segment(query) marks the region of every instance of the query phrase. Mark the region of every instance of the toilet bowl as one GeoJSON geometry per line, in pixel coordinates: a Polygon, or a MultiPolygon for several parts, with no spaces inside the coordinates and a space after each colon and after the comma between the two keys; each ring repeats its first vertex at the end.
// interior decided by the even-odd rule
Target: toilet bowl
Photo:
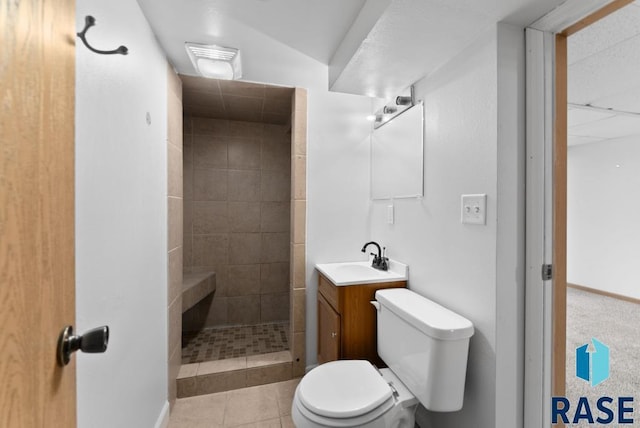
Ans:
{"type": "Polygon", "coordinates": [[[378,428],[410,428],[414,426],[416,409],[419,404],[432,411],[456,411],[462,409],[469,341],[474,332],[472,323],[461,316],[407,289],[385,289],[376,291],[378,353],[389,368],[379,370],[366,360],[342,360],[325,363],[308,372],[301,380],[295,392],[292,404],[292,418],[297,428],[355,427],[378,428]]]}
{"type": "Polygon", "coordinates": [[[344,427],[365,427],[369,428],[396,427],[413,427],[415,422],[415,413],[418,403],[417,399],[389,369],[378,369],[366,360],[341,360],[327,363],[317,367],[308,373],[300,382],[295,392],[292,407],[292,417],[297,428],[344,427]]]}

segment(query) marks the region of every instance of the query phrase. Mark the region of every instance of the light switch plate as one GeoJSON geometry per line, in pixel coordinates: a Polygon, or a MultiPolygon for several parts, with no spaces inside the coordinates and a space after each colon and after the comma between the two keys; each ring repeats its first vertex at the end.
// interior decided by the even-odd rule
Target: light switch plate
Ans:
{"type": "Polygon", "coordinates": [[[390,225],[394,224],[394,206],[392,205],[388,205],[387,208],[387,224],[391,224],[390,225]]]}
{"type": "Polygon", "coordinates": [[[486,194],[472,194],[470,195],[461,195],[461,222],[464,224],[486,225],[486,194]]]}

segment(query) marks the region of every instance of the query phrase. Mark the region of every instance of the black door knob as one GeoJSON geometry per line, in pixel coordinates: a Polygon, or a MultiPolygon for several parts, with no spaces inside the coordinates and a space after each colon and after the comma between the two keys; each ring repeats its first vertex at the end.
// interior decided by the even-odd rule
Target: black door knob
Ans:
{"type": "Polygon", "coordinates": [[[66,326],[61,333],[58,342],[58,349],[57,356],[59,364],[62,366],[68,365],[72,353],[78,350],[87,353],[102,353],[106,351],[108,345],[109,335],[109,326],[103,326],[90,330],[81,335],[73,335],[73,326],[66,326]]]}

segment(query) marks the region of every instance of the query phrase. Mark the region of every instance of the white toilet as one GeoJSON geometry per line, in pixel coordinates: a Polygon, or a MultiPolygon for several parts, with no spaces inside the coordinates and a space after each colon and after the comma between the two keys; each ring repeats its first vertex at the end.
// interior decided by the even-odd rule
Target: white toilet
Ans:
{"type": "Polygon", "coordinates": [[[474,332],[472,323],[461,316],[407,289],[384,289],[376,292],[376,302],[372,302],[378,311],[377,323],[378,353],[389,367],[379,370],[366,360],[341,360],[323,364],[313,369],[302,378],[296,390],[292,405],[292,418],[297,428],[318,427],[414,427],[416,410],[419,403],[429,410],[444,412],[461,410],[463,402],[469,340],[474,332]]]}

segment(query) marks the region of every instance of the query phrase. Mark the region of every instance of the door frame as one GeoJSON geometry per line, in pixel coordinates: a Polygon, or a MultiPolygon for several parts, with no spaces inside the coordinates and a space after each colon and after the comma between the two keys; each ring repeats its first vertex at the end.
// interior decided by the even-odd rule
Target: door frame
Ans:
{"type": "Polygon", "coordinates": [[[566,381],[566,283],[567,135],[567,38],[606,16],[629,4],[633,0],[570,0],[526,28],[526,102],[527,178],[526,227],[525,380],[524,427],[550,427],[550,396],[564,396],[566,381]],[[550,263],[553,270],[551,280],[543,278],[542,267],[550,263]]]}

